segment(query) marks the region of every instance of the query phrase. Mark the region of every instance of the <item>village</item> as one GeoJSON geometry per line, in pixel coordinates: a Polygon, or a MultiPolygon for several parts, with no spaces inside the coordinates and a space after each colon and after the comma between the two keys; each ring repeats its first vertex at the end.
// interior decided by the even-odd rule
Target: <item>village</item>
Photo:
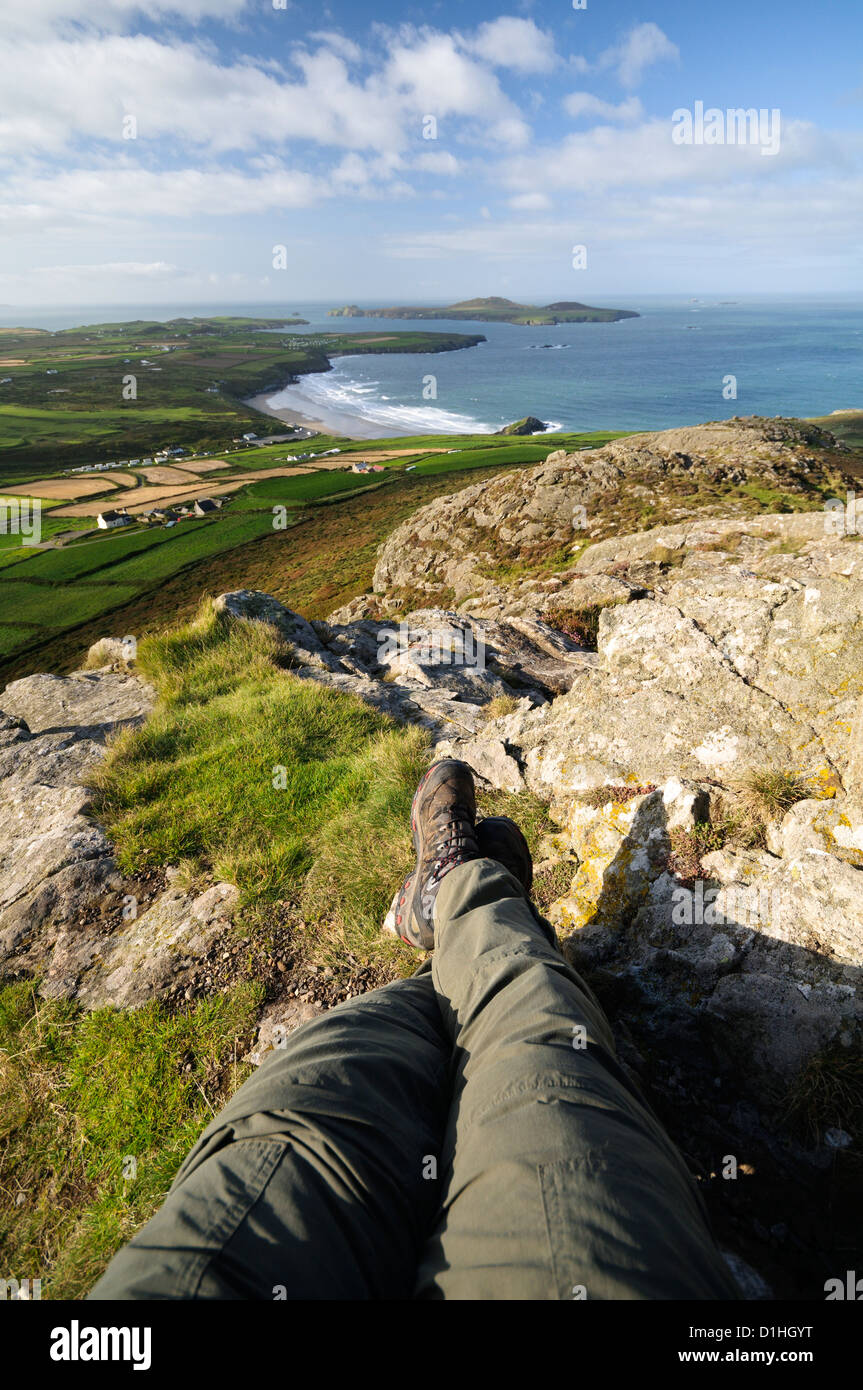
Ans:
{"type": "MultiPolygon", "coordinates": [[[[151,509],[130,513],[125,506],[98,512],[96,519],[98,528],[104,530],[118,529],[138,523],[170,527],[187,518],[210,516],[218,512],[229,498],[204,496],[171,505],[156,506],[151,509]]],[[[139,469],[143,473],[149,469],[177,463],[193,464],[211,458],[209,451],[189,455],[182,446],[169,445],[160,449],[148,457],[99,463],[67,470],[67,475],[109,471],[117,469],[139,469]]],[[[250,431],[232,441],[235,447],[221,452],[228,455],[254,448],[301,438],[310,439],[315,437],[315,431],[298,428],[290,434],[261,437],[250,431]]],[[[337,446],[325,450],[285,455],[281,461],[287,464],[309,464],[318,459],[329,458],[342,452],[337,446]]],[[[356,474],[385,472],[384,464],[358,459],[345,467],[343,471],[356,474]]]]}

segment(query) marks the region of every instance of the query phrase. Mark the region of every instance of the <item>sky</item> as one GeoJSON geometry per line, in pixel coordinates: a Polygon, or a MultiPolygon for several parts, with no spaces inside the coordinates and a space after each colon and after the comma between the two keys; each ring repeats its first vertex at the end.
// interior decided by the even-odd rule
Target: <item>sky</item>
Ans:
{"type": "Polygon", "coordinates": [[[501,0],[308,4],[296,0],[2,0],[0,42],[0,307],[172,303],[436,303],[493,293],[536,304],[566,299],[626,306],[627,295],[716,293],[860,294],[863,235],[863,16],[859,0],[728,0],[708,6],[695,0],[501,0]],[[727,112],[735,107],[764,113],[745,141],[727,112]],[[710,127],[698,143],[697,103],[710,127]]]}

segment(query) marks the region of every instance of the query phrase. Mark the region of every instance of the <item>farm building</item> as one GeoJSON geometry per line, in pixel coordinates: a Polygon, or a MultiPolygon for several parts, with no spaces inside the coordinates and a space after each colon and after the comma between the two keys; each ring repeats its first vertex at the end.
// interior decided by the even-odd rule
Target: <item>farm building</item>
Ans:
{"type": "Polygon", "coordinates": [[[97,526],[103,529],[108,529],[131,524],[132,518],[127,513],[110,510],[97,515],[97,526]]]}
{"type": "Polygon", "coordinates": [[[197,499],[194,506],[195,515],[202,516],[215,512],[221,505],[221,501],[216,499],[208,498],[197,499]]]}

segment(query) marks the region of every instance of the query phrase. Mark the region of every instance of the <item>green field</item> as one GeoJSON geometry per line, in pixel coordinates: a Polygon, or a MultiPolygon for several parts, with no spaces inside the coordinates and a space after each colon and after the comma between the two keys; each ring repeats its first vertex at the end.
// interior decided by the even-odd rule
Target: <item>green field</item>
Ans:
{"type": "Polygon", "coordinates": [[[84,584],[49,586],[23,580],[16,581],[3,577],[2,584],[3,615],[14,615],[14,622],[41,624],[53,631],[92,618],[125,602],[135,594],[135,586],[127,583],[84,584]]]}
{"type": "MultiPolygon", "coordinates": [[[[351,458],[389,448],[416,449],[414,453],[384,462],[384,472],[358,474],[332,469],[254,481],[226,500],[222,511],[210,518],[185,519],[173,528],[136,527],[124,532],[99,533],[47,551],[21,547],[0,550],[0,662],[20,673],[20,661],[31,648],[38,654],[29,670],[52,666],[50,642],[63,637],[63,652],[77,629],[86,630],[85,646],[94,640],[93,624],[106,616],[106,634],[124,619],[107,620],[109,615],[139,600],[134,620],[139,625],[143,612],[162,612],[158,594],[163,586],[191,570],[199,585],[209,566],[241,546],[250,573],[257,567],[249,548],[278,534],[272,508],[282,505],[293,510],[289,526],[301,524],[315,508],[329,512],[331,501],[338,507],[366,497],[375,499],[395,489],[393,503],[374,508],[381,517],[380,540],[391,526],[384,519],[392,512],[394,524],[406,497],[421,486],[423,476],[451,478],[454,491],[461,472],[534,465],[555,449],[596,447],[617,435],[606,433],[591,435],[549,435],[517,442],[506,436],[420,436],[372,441],[314,440],[315,451],[341,446],[347,469],[351,458]],[[447,449],[445,453],[428,453],[434,447],[447,449]]],[[[285,458],[285,444],[230,454],[231,471],[250,471],[252,462],[272,468],[285,458]]],[[[92,519],[62,518],[53,524],[59,529],[87,528],[92,519]]],[[[318,561],[311,565],[304,549],[304,559],[293,561],[297,574],[318,574],[318,561]]],[[[257,584],[279,589],[278,579],[269,571],[257,584]]],[[[320,564],[332,564],[332,540],[327,540],[320,564]]],[[[333,588],[333,607],[340,590],[333,588]]],[[[291,547],[285,558],[291,565],[291,547]]]]}
{"type": "Polygon", "coordinates": [[[191,565],[272,532],[273,518],[270,512],[242,513],[184,522],[182,528],[153,528],[131,535],[116,535],[103,539],[82,542],[60,549],[30,553],[29,557],[0,569],[0,657],[7,658],[37,641],[106,615],[191,565]]]}
{"type": "Polygon", "coordinates": [[[323,470],[318,472],[291,477],[263,479],[244,488],[231,502],[231,511],[270,509],[274,506],[300,506],[307,502],[329,497],[367,487],[382,480],[382,474],[357,474],[323,470]]]}
{"type": "Polygon", "coordinates": [[[0,658],[10,656],[29,641],[36,639],[45,631],[36,624],[14,626],[0,623],[0,658]]]}

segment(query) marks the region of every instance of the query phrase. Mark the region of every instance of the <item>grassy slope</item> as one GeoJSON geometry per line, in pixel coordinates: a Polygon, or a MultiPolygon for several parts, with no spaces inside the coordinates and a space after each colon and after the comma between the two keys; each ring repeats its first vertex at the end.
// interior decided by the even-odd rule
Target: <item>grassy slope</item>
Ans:
{"type": "Polygon", "coordinates": [[[852,449],[859,450],[863,449],[863,410],[848,410],[835,413],[822,417],[811,417],[811,422],[831,432],[838,439],[849,445],[852,449]]]}
{"type": "MultiPolygon", "coordinates": [[[[361,702],[290,674],[288,652],[272,630],[257,624],[225,624],[206,603],[192,623],[141,643],[138,663],[162,694],[160,704],[146,727],[120,736],[96,783],[97,813],[116,842],[120,863],[130,869],[180,863],[188,877],[227,876],[241,887],[245,908],[235,926],[238,938],[264,941],[275,917],[288,926],[293,954],[307,962],[340,963],[349,952],[390,978],[413,971],[417,958],[402,943],[379,935],[381,917],[411,861],[409,814],[412,793],[429,754],[425,732],[397,726],[361,702]],[[286,786],[273,786],[276,767],[286,768],[286,786]]],[[[159,1205],[180,1161],[207,1121],[249,1070],[235,1059],[249,1041],[263,992],[248,980],[173,1014],[157,1004],[129,1014],[106,1009],[84,1016],[68,1003],[39,1001],[30,983],[0,987],[0,1246],[4,1271],[15,1277],[43,1278],[43,1297],[82,1297],[114,1251],[159,1205]],[[124,1178],[124,1160],[136,1159],[137,1175],[124,1178]]],[[[495,810],[517,814],[532,843],[547,829],[546,811],[531,797],[495,799],[495,810]]]]}

